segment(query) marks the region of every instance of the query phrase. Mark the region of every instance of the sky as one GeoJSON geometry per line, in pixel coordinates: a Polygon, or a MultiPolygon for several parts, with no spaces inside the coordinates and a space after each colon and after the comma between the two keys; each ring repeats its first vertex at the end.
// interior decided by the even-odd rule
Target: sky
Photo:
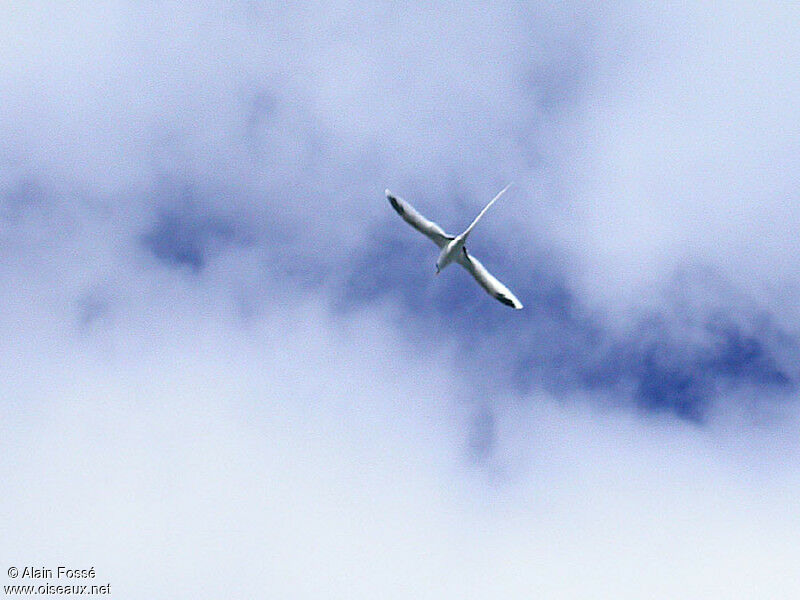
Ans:
{"type": "Polygon", "coordinates": [[[800,9],[796,3],[519,3],[326,2],[296,7],[267,2],[127,2],[23,3],[0,11],[0,363],[0,557],[3,566],[92,567],[117,598],[215,598],[223,595],[292,598],[795,598],[800,591],[800,406],[800,245],[795,231],[800,223],[800,9]],[[457,266],[434,278],[437,248],[397,217],[382,193],[388,187],[453,234],[463,230],[494,193],[513,183],[470,236],[469,248],[526,306],[516,312],[490,298],[457,266]]]}

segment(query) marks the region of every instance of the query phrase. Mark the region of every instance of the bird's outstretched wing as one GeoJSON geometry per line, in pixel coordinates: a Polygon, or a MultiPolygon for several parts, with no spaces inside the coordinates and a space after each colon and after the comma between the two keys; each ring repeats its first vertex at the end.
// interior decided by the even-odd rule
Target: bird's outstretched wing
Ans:
{"type": "Polygon", "coordinates": [[[501,302],[516,309],[524,308],[522,304],[507,287],[494,277],[482,264],[479,260],[467,253],[465,248],[462,253],[457,257],[457,262],[465,268],[489,294],[501,302]]]}
{"type": "Polygon", "coordinates": [[[387,189],[385,192],[387,198],[394,209],[404,220],[417,230],[432,240],[438,247],[442,248],[455,238],[445,233],[439,225],[425,218],[409,204],[400,198],[394,195],[387,189]]]}

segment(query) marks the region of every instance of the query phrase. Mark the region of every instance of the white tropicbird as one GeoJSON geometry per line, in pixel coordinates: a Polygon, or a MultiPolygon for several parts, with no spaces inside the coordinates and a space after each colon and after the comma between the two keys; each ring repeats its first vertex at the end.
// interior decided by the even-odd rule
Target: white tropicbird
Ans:
{"type": "Polygon", "coordinates": [[[474,257],[468,253],[465,244],[470,233],[489,208],[511,185],[510,183],[494,197],[483,209],[465,231],[457,236],[448,235],[439,225],[425,218],[409,204],[400,198],[394,195],[387,189],[385,193],[388,200],[396,211],[406,222],[432,240],[441,250],[436,263],[436,275],[449,264],[454,261],[466,269],[489,294],[501,302],[516,309],[524,308],[521,303],[507,287],[498,280],[474,257]]]}

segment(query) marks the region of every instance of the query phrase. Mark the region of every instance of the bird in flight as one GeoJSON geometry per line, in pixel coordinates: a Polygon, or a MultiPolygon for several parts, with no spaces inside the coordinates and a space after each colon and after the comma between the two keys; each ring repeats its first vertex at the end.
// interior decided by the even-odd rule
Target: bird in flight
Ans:
{"type": "Polygon", "coordinates": [[[475,257],[468,253],[465,244],[471,232],[492,204],[510,188],[510,183],[494,197],[483,209],[465,231],[459,235],[455,236],[448,235],[438,224],[427,219],[418,212],[408,203],[393,194],[387,189],[385,194],[394,210],[410,225],[433,241],[441,250],[436,263],[436,272],[437,276],[447,265],[454,261],[463,266],[489,294],[504,304],[517,309],[524,308],[521,303],[508,288],[493,276],[475,257]]]}

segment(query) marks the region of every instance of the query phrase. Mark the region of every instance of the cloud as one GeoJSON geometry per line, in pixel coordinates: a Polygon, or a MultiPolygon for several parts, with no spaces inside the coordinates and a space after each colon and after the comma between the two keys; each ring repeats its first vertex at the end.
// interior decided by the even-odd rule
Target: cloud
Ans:
{"type": "Polygon", "coordinates": [[[618,303],[620,293],[634,303],[666,273],[692,263],[712,267],[744,289],[760,296],[771,290],[773,309],[785,313],[785,301],[774,293],[797,275],[795,238],[797,185],[792,173],[800,155],[794,141],[798,109],[788,100],[797,94],[797,39],[788,33],[800,20],[798,9],[786,2],[764,12],[746,3],[708,10],[696,3],[677,9],[642,5],[630,12],[630,3],[604,22],[610,34],[596,37],[596,71],[573,122],[575,143],[569,159],[582,167],[572,180],[575,215],[562,230],[567,245],[585,259],[582,290],[618,303]]]}
{"type": "MultiPolygon", "coordinates": [[[[719,21],[691,8],[686,14],[654,8],[597,11],[578,4],[523,14],[512,6],[465,6],[457,12],[379,6],[355,13],[336,2],[321,11],[234,5],[220,11],[217,6],[119,5],[108,13],[63,9],[63,27],[86,35],[70,36],[34,11],[16,10],[6,27],[15,32],[26,28],[45,45],[37,52],[21,41],[5,83],[14,91],[3,127],[9,141],[3,178],[4,212],[20,231],[20,214],[44,234],[57,224],[114,221],[112,237],[102,241],[89,230],[78,233],[89,261],[103,251],[118,275],[96,272],[73,291],[77,303],[99,285],[121,303],[129,299],[122,264],[149,258],[199,275],[215,261],[236,252],[246,264],[278,273],[301,294],[329,294],[332,305],[346,311],[394,298],[416,323],[474,347],[466,359],[495,365],[501,379],[525,391],[539,387],[567,394],[577,387],[613,391],[641,406],[699,420],[721,394],[754,384],[770,391],[794,389],[794,268],[791,160],[791,107],[780,105],[795,85],[790,66],[748,49],[767,34],[776,15],[765,15],[736,30],[742,13],[732,11],[719,21]],[[472,249],[524,299],[528,311],[512,322],[460,272],[434,283],[420,266],[433,262],[433,253],[388,211],[379,191],[388,182],[449,229],[460,229],[499,185],[513,179],[515,192],[483,222],[472,249]],[[678,280],[691,279],[694,298],[683,298],[678,280]],[[729,45],[736,60],[729,65],[716,60],[729,45]],[[489,342],[469,341],[476,328],[489,342]],[[685,20],[688,30],[667,26],[685,20]]],[[[259,310],[263,277],[246,267],[225,284],[241,314],[259,310]]],[[[770,45],[792,57],[793,40],[770,32],[770,45]]]]}
{"type": "Polygon", "coordinates": [[[241,594],[316,597],[553,595],[781,597],[797,588],[797,300],[796,187],[797,8],[736,5],[715,9],[625,3],[609,8],[569,2],[550,7],[511,4],[413,7],[335,2],[308,8],[255,3],[115,4],[2,9],[0,79],[5,101],[0,121],[0,330],[3,434],[0,439],[4,539],[13,540],[11,562],[35,564],[67,560],[93,565],[118,593],[153,596],[241,594]],[[464,227],[489,197],[511,180],[514,187],[481,223],[469,246],[527,305],[517,313],[491,300],[457,267],[434,280],[435,248],[396,218],[381,193],[388,185],[450,231],[464,227]]]}
{"type": "MultiPolygon", "coordinates": [[[[4,537],[14,541],[8,560],[15,564],[54,564],[67,560],[96,568],[99,582],[110,581],[116,594],[170,597],[186,589],[202,597],[223,592],[250,593],[266,589],[301,597],[371,597],[380,592],[426,597],[524,595],[534,586],[548,594],[581,596],[590,591],[635,597],[645,589],[665,594],[713,591],[732,597],[752,597],[754,590],[786,595],[797,585],[793,492],[797,482],[796,418],[743,436],[734,422],[699,431],[664,419],[645,421],[538,394],[534,405],[522,407],[510,396],[493,398],[493,406],[464,411],[465,385],[439,366],[456,348],[421,351],[385,328],[386,314],[372,308],[347,321],[331,316],[323,303],[289,304],[279,290],[269,298],[286,309],[251,320],[246,330],[199,311],[176,322],[172,313],[132,315],[90,335],[117,343],[114,352],[97,353],[97,341],[73,341],[68,355],[59,339],[45,336],[24,358],[29,368],[20,373],[5,363],[3,377],[15,392],[3,405],[3,509],[15,517],[4,524],[4,537]],[[492,452],[470,456],[463,423],[476,415],[495,430],[492,452]]],[[[191,306],[207,294],[187,281],[170,301],[191,306]]]]}

